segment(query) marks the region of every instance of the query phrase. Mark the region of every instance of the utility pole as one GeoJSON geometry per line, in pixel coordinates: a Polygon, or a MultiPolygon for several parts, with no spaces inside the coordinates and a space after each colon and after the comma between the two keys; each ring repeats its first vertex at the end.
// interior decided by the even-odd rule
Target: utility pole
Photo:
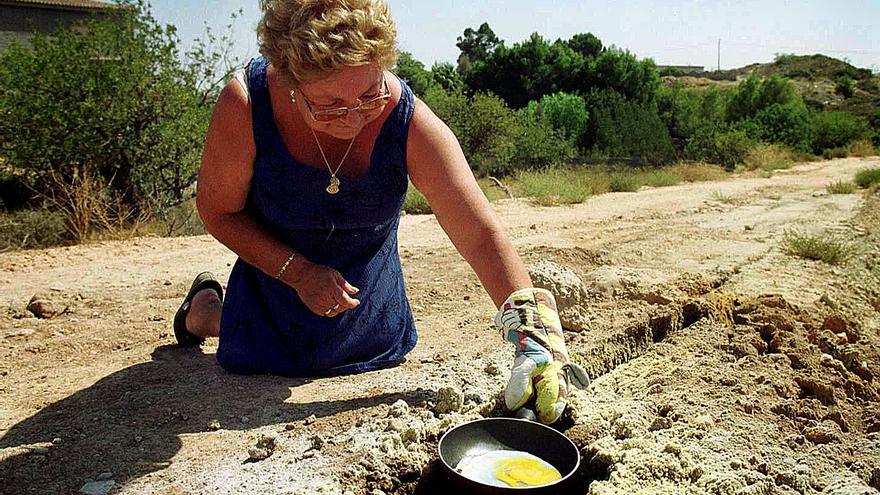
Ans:
{"type": "Polygon", "coordinates": [[[718,42],[717,69],[718,71],[722,70],[720,68],[720,54],[721,44],[721,40],[719,37],[718,42]]]}

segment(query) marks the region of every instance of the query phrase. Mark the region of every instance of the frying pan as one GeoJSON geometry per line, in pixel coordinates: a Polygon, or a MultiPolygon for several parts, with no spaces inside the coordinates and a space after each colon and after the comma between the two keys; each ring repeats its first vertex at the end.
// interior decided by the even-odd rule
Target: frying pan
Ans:
{"type": "Polygon", "coordinates": [[[560,494],[570,489],[580,464],[580,455],[577,446],[563,434],[547,426],[523,419],[505,418],[488,418],[465,423],[450,430],[442,436],[439,442],[439,455],[444,469],[451,485],[461,489],[463,493],[479,495],[542,494],[560,494]],[[477,455],[493,450],[514,450],[526,452],[539,457],[555,467],[563,477],[559,481],[538,487],[497,487],[466,478],[454,469],[465,456],[477,455]]]}

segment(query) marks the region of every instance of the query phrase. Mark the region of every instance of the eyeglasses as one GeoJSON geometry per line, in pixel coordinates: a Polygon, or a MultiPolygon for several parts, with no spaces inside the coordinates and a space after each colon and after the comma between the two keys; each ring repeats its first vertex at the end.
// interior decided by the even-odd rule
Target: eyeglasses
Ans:
{"type": "MultiPolygon", "coordinates": [[[[343,107],[321,110],[317,111],[313,110],[313,103],[300,91],[304,101],[313,119],[319,122],[330,122],[345,117],[351,112],[358,111],[364,114],[374,112],[384,107],[388,102],[392,96],[387,84],[387,80],[383,75],[383,91],[380,95],[363,102],[353,108],[343,107]]],[[[292,101],[295,101],[294,95],[295,89],[290,92],[292,101]]]]}

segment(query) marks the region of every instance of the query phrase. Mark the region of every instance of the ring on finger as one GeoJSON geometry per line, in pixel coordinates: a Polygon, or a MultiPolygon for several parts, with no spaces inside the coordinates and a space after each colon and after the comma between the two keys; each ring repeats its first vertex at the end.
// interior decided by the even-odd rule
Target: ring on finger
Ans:
{"type": "Polygon", "coordinates": [[[323,312],[324,316],[329,316],[334,310],[334,308],[328,308],[324,313],[323,312]]]}
{"type": "Polygon", "coordinates": [[[340,306],[340,304],[338,303],[334,305],[331,309],[334,311],[338,310],[340,306]]]}

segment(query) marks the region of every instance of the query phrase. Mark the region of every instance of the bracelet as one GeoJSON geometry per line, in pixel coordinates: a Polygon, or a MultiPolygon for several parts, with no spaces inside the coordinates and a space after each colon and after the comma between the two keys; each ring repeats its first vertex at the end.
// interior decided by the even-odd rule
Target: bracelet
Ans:
{"type": "Polygon", "coordinates": [[[292,260],[293,260],[296,255],[296,251],[291,251],[291,253],[290,254],[282,265],[279,271],[275,277],[277,279],[281,279],[281,278],[292,260]]]}

